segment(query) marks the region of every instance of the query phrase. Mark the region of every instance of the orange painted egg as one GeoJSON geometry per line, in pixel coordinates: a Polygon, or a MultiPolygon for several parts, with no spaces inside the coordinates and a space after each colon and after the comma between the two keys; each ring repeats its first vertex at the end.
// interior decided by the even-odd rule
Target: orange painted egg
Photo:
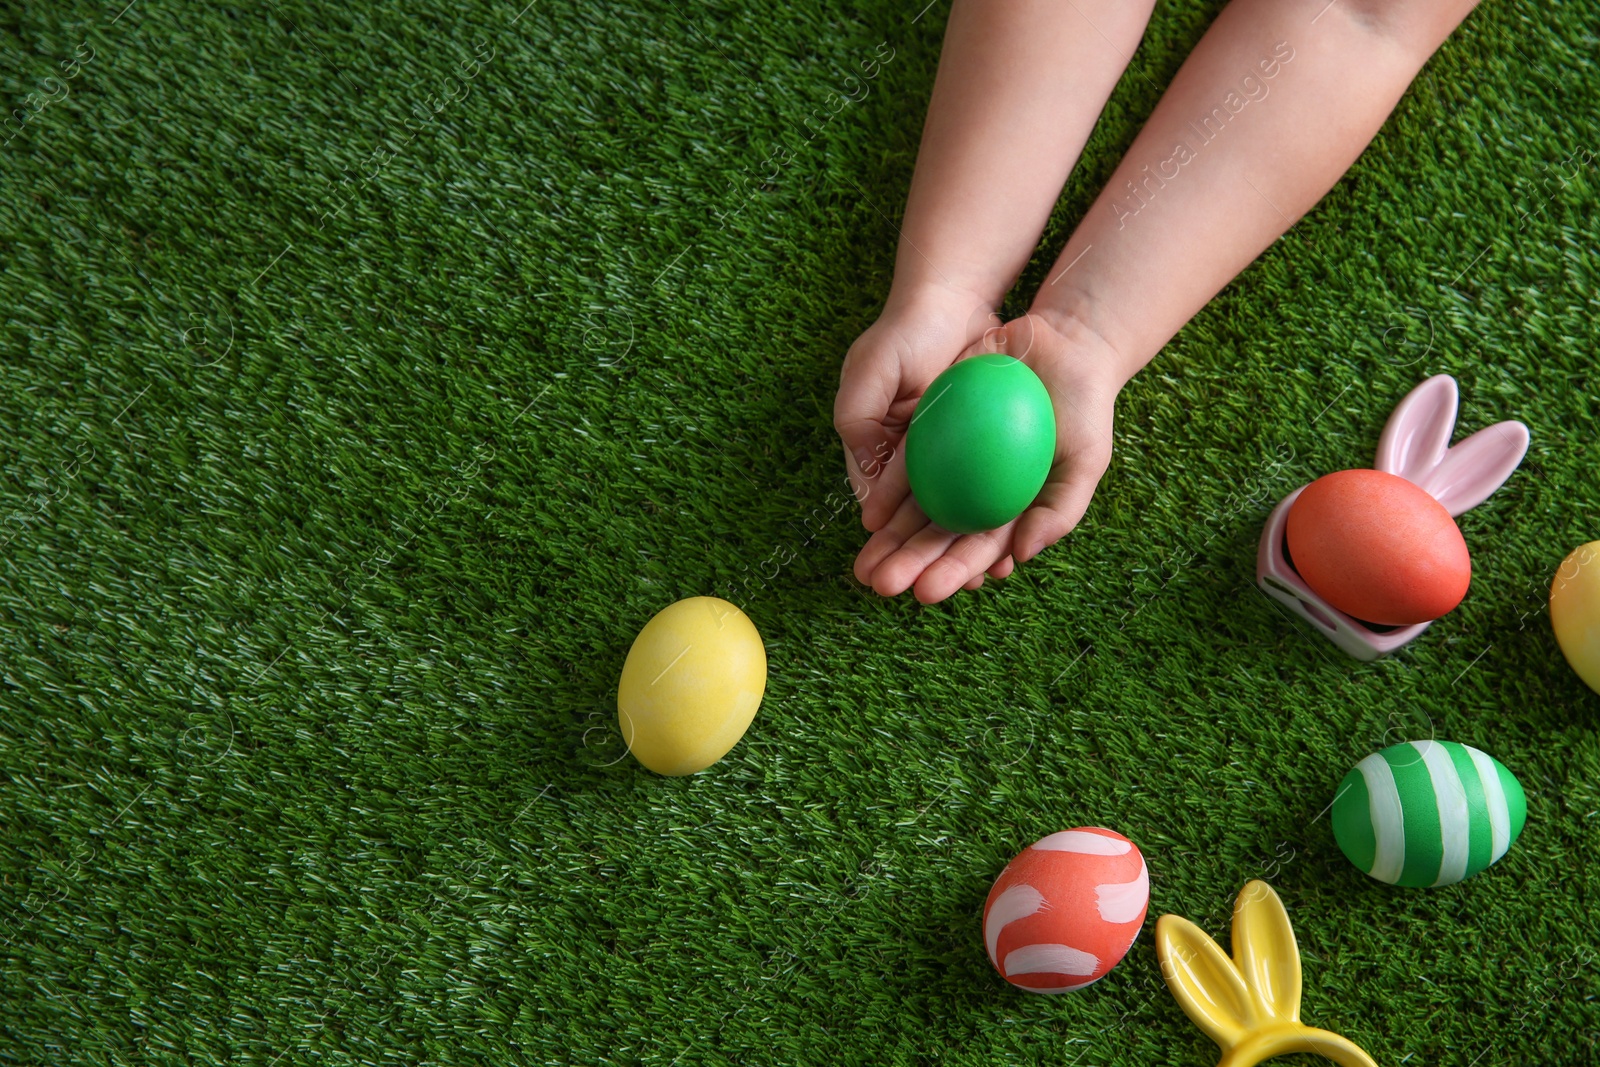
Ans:
{"type": "Polygon", "coordinates": [[[1354,469],[1329,474],[1308,485],[1291,506],[1287,521],[1287,545],[1292,564],[1313,591],[1338,610],[1365,622],[1395,626],[1431,621],[1455,608],[1466,594],[1471,576],[1470,556],[1459,528],[1446,508],[1421,488],[1401,477],[1376,470],[1354,469]]]}
{"type": "Polygon", "coordinates": [[[1053,994],[1080,989],[1102,978],[1126,955],[1145,920],[1149,897],[1149,873],[1139,849],[1123,835],[1100,827],[1082,827],[1049,835],[1024,850],[1002,872],[992,887],[984,909],[983,932],[989,958],[1006,982],[1030,992],[1053,994]]]}

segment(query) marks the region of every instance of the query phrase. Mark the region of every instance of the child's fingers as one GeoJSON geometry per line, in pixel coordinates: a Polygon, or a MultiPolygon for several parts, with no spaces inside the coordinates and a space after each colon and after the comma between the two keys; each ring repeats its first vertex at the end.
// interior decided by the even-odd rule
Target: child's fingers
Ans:
{"type": "Polygon", "coordinates": [[[1026,562],[1070,532],[1079,523],[1086,512],[1104,467],[1095,468],[1082,462],[1064,461],[1057,469],[1066,468],[1067,473],[1059,479],[1052,477],[1034,503],[1017,522],[1014,538],[1015,558],[1020,562],[1026,562]]]}
{"type": "Polygon", "coordinates": [[[845,454],[845,463],[852,493],[862,505],[864,515],[873,495],[879,492],[877,487],[888,460],[892,458],[896,450],[881,424],[868,422],[854,423],[842,428],[836,423],[845,454]]]}
{"type": "Polygon", "coordinates": [[[892,439],[879,424],[872,429],[856,425],[848,431],[840,430],[846,456],[846,465],[852,492],[861,505],[863,526],[870,531],[878,531],[893,517],[909,494],[909,483],[900,440],[892,439]],[[852,440],[873,442],[852,448],[852,440]]]}
{"type": "Polygon", "coordinates": [[[871,584],[875,591],[884,596],[897,596],[911,588],[930,564],[941,556],[957,540],[958,536],[930,523],[908,538],[901,547],[878,564],[872,575],[871,584]]]}
{"type": "Polygon", "coordinates": [[[988,569],[988,575],[996,580],[1007,578],[1013,573],[1015,566],[1014,556],[1008,555],[1003,559],[988,569]]]}
{"type": "Polygon", "coordinates": [[[873,583],[873,575],[880,564],[900,549],[910,537],[928,525],[928,521],[913,497],[907,496],[894,516],[871,536],[858,555],[854,565],[854,572],[858,580],[870,587],[873,583]]]}
{"type": "Polygon", "coordinates": [[[861,504],[863,525],[869,532],[883,529],[911,498],[908,474],[904,456],[903,442],[896,442],[885,463],[876,469],[875,476],[866,480],[864,490],[858,491],[857,497],[861,504]]]}
{"type": "Polygon", "coordinates": [[[890,497],[895,494],[883,486],[883,475],[898,451],[898,435],[890,433],[884,426],[901,386],[898,361],[866,350],[858,344],[845,359],[834,407],[834,425],[844,446],[847,470],[855,497],[862,502],[864,522],[868,512],[881,516],[880,526],[894,513],[895,507],[873,502],[872,496],[890,497]]]}
{"type": "Polygon", "coordinates": [[[963,588],[967,590],[976,590],[982,587],[984,583],[985,576],[981,574],[964,584],[963,588]]]}
{"type": "Polygon", "coordinates": [[[937,558],[930,561],[915,582],[915,594],[922,603],[936,603],[955,593],[974,578],[981,578],[989,568],[1008,555],[1011,542],[1012,526],[1008,525],[999,529],[960,537],[937,558]]]}

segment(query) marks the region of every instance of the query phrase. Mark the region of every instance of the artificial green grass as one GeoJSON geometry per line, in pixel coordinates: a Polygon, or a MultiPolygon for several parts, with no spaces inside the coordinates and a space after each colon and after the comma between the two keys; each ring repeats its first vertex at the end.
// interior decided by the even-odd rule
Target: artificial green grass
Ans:
{"type": "MultiPolygon", "coordinates": [[[[1596,12],[1591,4],[1485,3],[1434,59],[1361,161],[1330,197],[1188,326],[1118,402],[1117,454],[1080,531],[1010,579],[932,609],[864,592],[848,572],[860,541],[829,416],[840,356],[880,303],[948,6],[535,3],[186,5],[120,0],[4,9],[4,97],[16,108],[50,76],[76,76],[0,150],[1,504],[0,1063],[870,1063],[1211,1064],[1216,1051],[1164,991],[1148,931],[1117,971],[1085,993],[1050,999],[1008,989],[985,959],[978,919],[990,881],[1021,846],[1066,826],[1107,824],[1140,843],[1152,870],[1151,917],[1177,911],[1220,936],[1244,881],[1264,877],[1284,898],[1304,950],[1306,1020],[1351,1036],[1382,1063],[1575,1064],[1600,1061],[1600,702],[1561,661],[1544,612],[1549,580],[1568,549],[1600,536],[1596,512],[1596,12]],[[1435,371],[1460,379],[1463,430],[1515,416],[1533,430],[1529,459],[1499,494],[1461,520],[1476,566],[1467,602],[1398,656],[1361,666],[1297,624],[1252,587],[1256,536],[1271,505],[1314,475],[1367,462],[1393,402],[1435,371]],[[1431,734],[1480,746],[1513,768],[1530,795],[1528,829],[1501,864],[1454,888],[1407,892],[1371,882],[1337,853],[1325,812],[1339,778],[1371,749],[1431,734]],[[709,592],[736,599],[764,633],[772,669],[765,703],[745,741],[707,774],[661,780],[626,757],[614,727],[614,686],[633,633],[667,602],[709,592]]],[[[1219,4],[1161,5],[1018,292],[1022,303],[1219,4]]]]}

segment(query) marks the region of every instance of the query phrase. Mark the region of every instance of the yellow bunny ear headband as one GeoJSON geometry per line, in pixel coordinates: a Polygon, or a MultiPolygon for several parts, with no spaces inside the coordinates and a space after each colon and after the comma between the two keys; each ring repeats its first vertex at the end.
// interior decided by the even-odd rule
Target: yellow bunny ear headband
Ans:
{"type": "Polygon", "coordinates": [[[1297,942],[1281,900],[1267,883],[1254,879],[1243,887],[1235,903],[1232,931],[1233,959],[1226,957],[1215,941],[1187,919],[1173,915],[1161,916],[1156,927],[1156,948],[1164,979],[1188,1017],[1220,1046],[1222,1053],[1218,1067],[1250,1067],[1277,1056],[1297,1052],[1315,1053],[1346,1067],[1377,1067],[1373,1060],[1350,1040],[1331,1032],[1307,1026],[1298,1020],[1302,983],[1297,942]]]}

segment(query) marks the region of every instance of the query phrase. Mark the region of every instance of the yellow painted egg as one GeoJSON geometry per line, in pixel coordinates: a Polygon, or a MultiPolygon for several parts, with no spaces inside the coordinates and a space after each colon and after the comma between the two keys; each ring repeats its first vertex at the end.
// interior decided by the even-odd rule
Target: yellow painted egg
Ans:
{"type": "Polygon", "coordinates": [[[746,732],[762,700],[768,675],[764,644],[753,623],[737,606],[715,597],[694,597],[676,602],[655,615],[640,631],[624,663],[618,692],[619,728],[633,755],[646,767],[662,775],[686,775],[701,771],[725,756],[746,732]]]}
{"type": "Polygon", "coordinates": [[[1550,598],[1550,617],[1555,636],[1569,664],[1590,688],[1600,693],[1600,540],[1579,547],[1566,557],[1553,580],[1550,598]]]}

